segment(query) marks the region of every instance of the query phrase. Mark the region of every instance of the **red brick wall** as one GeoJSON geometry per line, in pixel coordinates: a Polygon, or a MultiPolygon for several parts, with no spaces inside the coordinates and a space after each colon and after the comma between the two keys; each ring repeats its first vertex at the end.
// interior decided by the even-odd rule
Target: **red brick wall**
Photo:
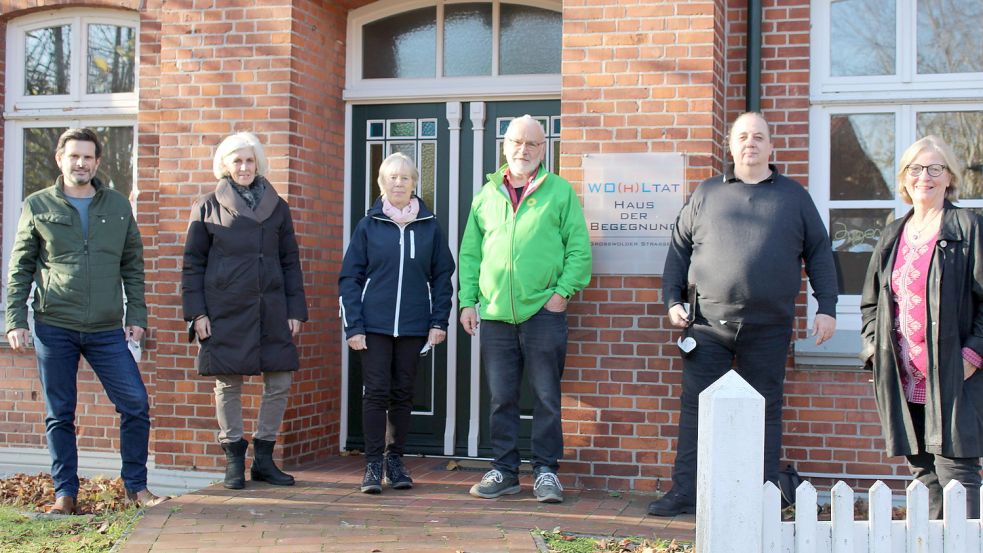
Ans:
{"type": "MultiPolygon", "coordinates": [[[[722,168],[724,82],[720,70],[726,12],[721,1],[686,2],[600,0],[564,3],[564,30],[561,164],[563,175],[578,187],[582,180],[581,155],[599,152],[681,152],[689,154],[685,178],[691,187],[722,168]]],[[[660,298],[661,278],[597,276],[571,307],[570,353],[563,384],[566,451],[562,471],[577,473],[576,485],[594,488],[652,490],[671,472],[681,376],[660,298]]]]}
{"type": "MultiPolygon", "coordinates": [[[[299,340],[303,369],[297,374],[281,438],[288,464],[312,461],[338,448],[339,330],[335,316],[330,316],[336,295],[334,277],[339,267],[338,257],[324,252],[341,251],[341,239],[344,106],[341,101],[344,61],[344,12],[313,3],[284,1],[279,6],[269,1],[260,7],[203,10],[170,4],[162,18],[160,188],[160,252],[162,293],[155,298],[160,320],[159,403],[166,406],[155,420],[158,434],[168,433],[168,443],[158,443],[157,464],[180,467],[217,467],[225,463],[215,439],[213,380],[199,377],[193,367],[195,348],[186,343],[186,324],[181,320],[179,292],[180,260],[191,200],[215,186],[210,166],[215,146],[229,133],[244,130],[255,132],[264,144],[270,163],[269,180],[291,206],[301,250],[310,315],[315,323],[306,325],[299,340]]],[[[243,407],[247,435],[254,429],[262,385],[257,376],[244,387],[243,407]]]]}

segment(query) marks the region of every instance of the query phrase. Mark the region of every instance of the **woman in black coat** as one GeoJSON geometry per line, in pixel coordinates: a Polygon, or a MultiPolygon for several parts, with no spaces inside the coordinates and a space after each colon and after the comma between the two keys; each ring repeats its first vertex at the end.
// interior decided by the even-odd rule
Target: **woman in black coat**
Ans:
{"type": "Polygon", "coordinates": [[[948,145],[939,137],[929,136],[914,143],[902,156],[898,177],[899,195],[914,208],[903,218],[887,224],[872,255],[861,303],[863,348],[860,356],[874,372],[875,396],[889,455],[905,455],[914,477],[928,487],[932,518],[941,518],[944,487],[952,480],[960,481],[966,489],[967,510],[970,518],[979,518],[981,457],[983,453],[983,376],[979,371],[983,349],[983,224],[975,213],[955,207],[961,167],[948,145]]]}
{"type": "Polygon", "coordinates": [[[382,196],[357,225],[345,256],[339,281],[341,314],[348,344],[361,355],[363,382],[363,430],[365,438],[366,469],[361,487],[363,493],[380,493],[383,473],[393,489],[412,488],[412,480],[401,460],[409,428],[417,366],[421,355],[445,340],[453,293],[451,278],[455,265],[439,223],[420,198],[414,196],[419,174],[413,161],[403,154],[395,153],[387,157],[380,166],[378,181],[382,196]]]}
{"type": "Polygon", "coordinates": [[[200,375],[215,377],[216,414],[220,431],[217,437],[227,456],[225,487],[236,490],[245,487],[244,460],[248,444],[243,435],[241,391],[244,375],[263,375],[264,389],[256,430],[253,435],[254,459],[251,469],[251,479],[278,485],[293,485],[295,479],[278,468],[271,457],[285,410],[293,374],[299,367],[299,356],[293,340],[308,317],[298,248],[288,206],[266,179],[267,161],[261,144],[253,134],[242,132],[227,137],[217,148],[213,163],[214,174],[219,180],[214,191],[198,199],[193,205],[184,254],[182,285],[184,316],[191,324],[189,339],[197,338],[200,345],[196,363],[200,375]]]}

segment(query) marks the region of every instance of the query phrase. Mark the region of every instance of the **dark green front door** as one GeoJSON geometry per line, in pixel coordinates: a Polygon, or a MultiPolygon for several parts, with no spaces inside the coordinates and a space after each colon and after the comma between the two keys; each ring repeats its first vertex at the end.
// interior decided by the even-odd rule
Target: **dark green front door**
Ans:
{"type": "MultiPolygon", "coordinates": [[[[449,214],[447,182],[448,162],[448,127],[445,121],[445,104],[357,106],[353,107],[351,218],[353,228],[380,195],[377,180],[379,167],[386,155],[400,151],[416,161],[420,174],[417,193],[434,212],[443,228],[447,228],[449,214]]],[[[446,415],[446,371],[447,363],[446,344],[441,344],[429,355],[419,360],[410,433],[407,442],[407,453],[442,454],[446,415]]],[[[364,450],[364,435],[362,429],[362,392],[361,363],[358,355],[349,351],[349,408],[347,449],[364,450]]]]}
{"type": "MultiPolygon", "coordinates": [[[[453,219],[458,229],[456,237],[448,237],[456,260],[456,246],[465,227],[473,194],[484,182],[484,175],[497,169],[504,161],[501,155],[501,145],[508,122],[514,117],[529,114],[541,121],[547,134],[548,149],[545,162],[551,170],[557,171],[559,148],[559,102],[555,100],[535,101],[442,103],[354,106],[352,122],[352,161],[350,198],[352,229],[378,195],[376,180],[379,164],[390,152],[401,151],[416,160],[421,174],[419,194],[434,210],[446,233],[453,219]],[[458,128],[451,129],[448,112],[461,114],[458,128]],[[473,123],[470,116],[484,112],[484,117],[473,123]],[[484,127],[477,135],[480,143],[476,145],[475,127],[484,127]],[[481,160],[482,167],[475,169],[475,158],[481,160]],[[452,147],[456,147],[457,156],[451,160],[452,147]]],[[[408,453],[491,457],[489,434],[487,394],[471,339],[459,326],[456,308],[450,317],[455,344],[444,343],[419,365],[408,453]],[[448,373],[448,358],[453,352],[452,370],[448,373]],[[447,394],[449,381],[453,381],[452,394],[447,394]]],[[[357,354],[349,355],[347,449],[364,449],[361,410],[361,368],[357,354]]],[[[521,405],[523,418],[520,430],[520,447],[523,458],[528,458],[533,400],[524,381],[521,405]]]]}

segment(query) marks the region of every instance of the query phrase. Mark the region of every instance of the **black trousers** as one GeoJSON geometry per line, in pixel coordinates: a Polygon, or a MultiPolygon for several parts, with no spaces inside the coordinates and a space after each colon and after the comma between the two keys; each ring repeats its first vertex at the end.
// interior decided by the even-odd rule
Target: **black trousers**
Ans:
{"type": "Polygon", "coordinates": [[[765,400],[764,479],[777,483],[781,450],[783,389],[785,371],[792,330],[789,324],[745,324],[739,321],[710,321],[700,318],[688,330],[697,343],[696,349],[684,355],[683,383],[676,458],[672,478],[674,491],[695,500],[698,439],[699,394],[730,370],[736,360],[736,370],[765,400]]]}
{"type": "Polygon", "coordinates": [[[955,480],[963,484],[966,491],[967,513],[969,519],[980,519],[980,510],[981,466],[979,458],[953,458],[924,452],[925,405],[909,403],[908,407],[918,442],[919,454],[906,456],[912,475],[929,489],[930,517],[934,519],[941,519],[943,514],[943,490],[950,481],[955,480]]]}
{"type": "Polygon", "coordinates": [[[362,408],[366,461],[381,461],[384,453],[388,455],[403,455],[409,429],[417,367],[421,359],[420,352],[427,340],[425,336],[396,337],[372,333],[366,333],[366,349],[361,351],[363,389],[362,408]]]}

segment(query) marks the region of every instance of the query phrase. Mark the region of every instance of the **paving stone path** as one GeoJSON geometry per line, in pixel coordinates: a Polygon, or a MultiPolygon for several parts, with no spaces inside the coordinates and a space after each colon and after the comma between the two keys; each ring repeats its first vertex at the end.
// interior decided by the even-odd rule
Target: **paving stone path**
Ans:
{"type": "Polygon", "coordinates": [[[337,457],[322,465],[293,473],[298,483],[291,488],[248,482],[246,490],[228,491],[219,484],[175,499],[149,510],[119,552],[124,553],[213,553],[400,552],[535,553],[539,551],[529,530],[560,528],[565,531],[592,535],[655,537],[693,541],[696,521],[691,514],[668,519],[646,516],[645,509],[652,496],[631,494],[614,495],[599,491],[565,490],[565,503],[549,505],[537,503],[531,494],[531,477],[522,474],[523,493],[494,500],[475,499],[466,493],[483,473],[469,470],[446,471],[447,460],[429,458],[405,458],[416,485],[411,491],[384,489],[383,494],[372,496],[358,492],[365,460],[360,457],[337,457]]]}

